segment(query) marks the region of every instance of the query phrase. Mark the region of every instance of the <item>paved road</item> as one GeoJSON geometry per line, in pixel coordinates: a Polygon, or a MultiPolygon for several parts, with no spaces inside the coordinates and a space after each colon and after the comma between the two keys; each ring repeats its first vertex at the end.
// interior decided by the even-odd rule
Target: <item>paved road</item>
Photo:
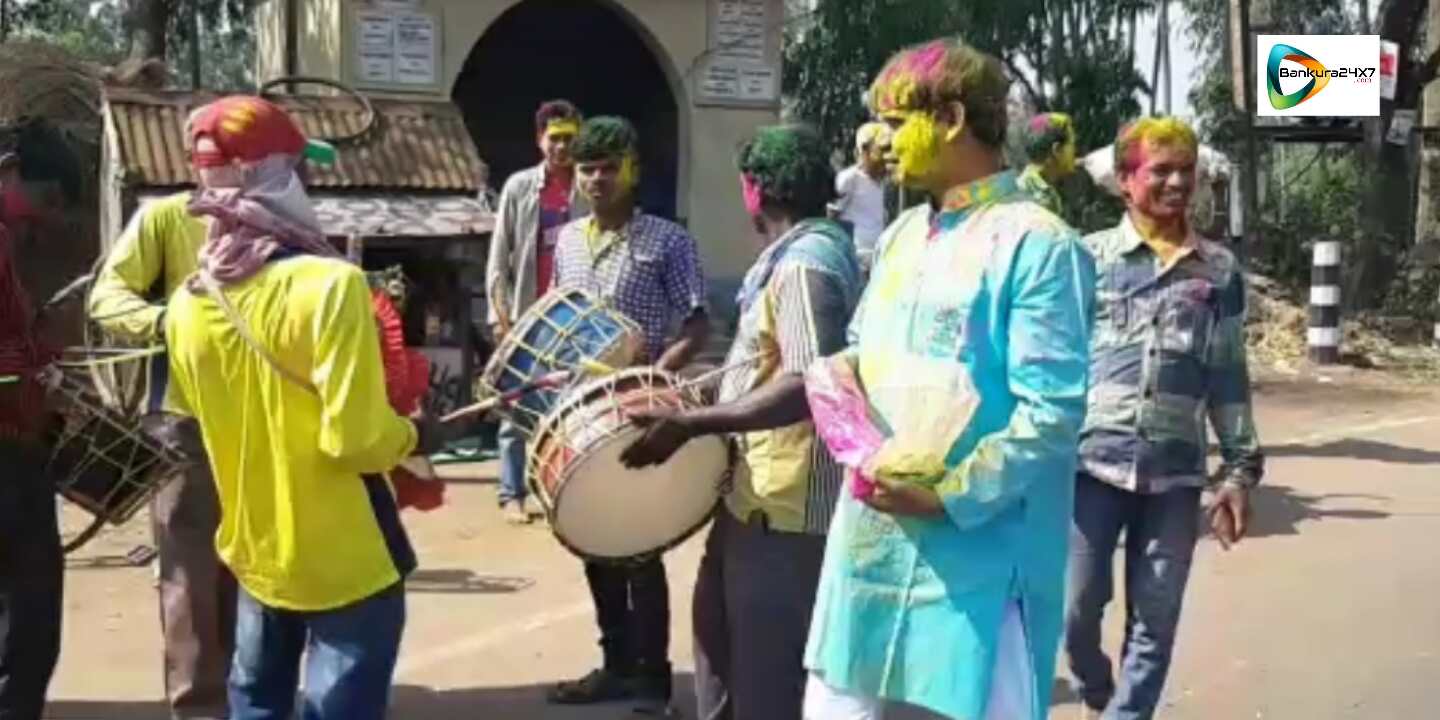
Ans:
{"type": "MultiPolygon", "coordinates": [[[[1258,494],[1255,537],[1226,554],[1208,540],[1199,548],[1174,670],[1161,717],[1178,720],[1435,718],[1433,688],[1440,677],[1440,560],[1440,431],[1440,397],[1409,388],[1277,381],[1261,384],[1259,421],[1271,458],[1268,482],[1258,494]]],[[[516,529],[503,524],[492,503],[493,489],[483,470],[452,484],[449,505],[436,513],[406,516],[424,564],[410,584],[410,616],[392,716],[398,720],[539,719],[608,720],[631,717],[624,707],[578,710],[547,708],[540,699],[545,684],[585,672],[598,657],[587,594],[577,562],[557,547],[542,525],[516,529]]],[[[162,717],[157,619],[149,569],[126,567],[118,557],[146,536],[142,524],[110,532],[73,561],[67,577],[66,640],[48,718],[70,720],[148,720],[162,717]]],[[[667,557],[673,596],[678,705],[689,708],[689,591],[698,558],[698,543],[693,541],[667,557]]],[[[1062,691],[1052,718],[1075,716],[1062,691]]],[[[1108,621],[1111,639],[1118,636],[1118,618],[1108,621]]]]}

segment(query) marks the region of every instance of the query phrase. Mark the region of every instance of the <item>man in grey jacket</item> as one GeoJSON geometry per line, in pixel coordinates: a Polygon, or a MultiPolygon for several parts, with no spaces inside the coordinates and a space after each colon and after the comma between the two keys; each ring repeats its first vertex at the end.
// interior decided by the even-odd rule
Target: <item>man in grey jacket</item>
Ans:
{"type": "MultiPolygon", "coordinates": [[[[501,192],[495,228],[491,242],[486,276],[489,324],[496,346],[528,307],[547,292],[553,275],[555,243],[559,229],[569,221],[589,214],[589,208],[575,192],[573,163],[569,149],[583,117],[573,104],[565,100],[553,100],[542,104],[535,114],[535,128],[542,161],[534,167],[516,173],[507,180],[501,192]]],[[[524,479],[525,439],[518,427],[502,421],[498,435],[501,471],[497,497],[508,522],[519,524],[529,523],[524,479]]]]}

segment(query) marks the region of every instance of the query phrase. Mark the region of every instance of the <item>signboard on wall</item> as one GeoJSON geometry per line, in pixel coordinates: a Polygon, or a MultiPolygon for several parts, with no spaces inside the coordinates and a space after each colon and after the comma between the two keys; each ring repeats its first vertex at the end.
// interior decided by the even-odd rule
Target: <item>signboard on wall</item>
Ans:
{"type": "Polygon", "coordinates": [[[440,77],[439,21],[437,16],[412,7],[386,3],[358,10],[353,14],[356,83],[363,86],[392,86],[426,88],[436,85],[440,77]]]}
{"type": "Polygon", "coordinates": [[[707,54],[696,78],[696,103],[704,105],[730,105],[746,107],[766,107],[778,104],[780,97],[780,28],[783,21],[783,8],[778,0],[707,0],[708,38],[707,54]]]}

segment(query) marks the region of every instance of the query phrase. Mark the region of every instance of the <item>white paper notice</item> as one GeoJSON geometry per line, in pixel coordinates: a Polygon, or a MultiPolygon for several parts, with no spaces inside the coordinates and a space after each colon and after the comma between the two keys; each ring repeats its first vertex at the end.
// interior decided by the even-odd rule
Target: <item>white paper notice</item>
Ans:
{"type": "Polygon", "coordinates": [[[396,49],[395,82],[403,84],[432,85],[436,83],[436,19],[428,14],[397,14],[395,19],[396,49]]]}
{"type": "Polygon", "coordinates": [[[435,85],[438,81],[437,18],[430,14],[392,10],[364,10],[356,13],[356,72],[360,83],[412,85],[435,85]]]}
{"type": "Polygon", "coordinates": [[[1388,143],[1401,146],[1409,146],[1410,138],[1418,113],[1413,109],[1394,110],[1386,137],[1388,143]]]}
{"type": "Polygon", "coordinates": [[[1396,93],[1396,86],[1399,56],[1399,47],[1397,43],[1382,39],[1380,43],[1381,55],[1379,70],[1380,97],[1384,100],[1394,100],[1396,93]]]}
{"type": "Polygon", "coordinates": [[[359,12],[356,17],[357,55],[357,72],[362,82],[377,83],[394,83],[394,19],[389,13],[377,12],[359,12]]]}
{"type": "Polygon", "coordinates": [[[775,102],[779,97],[779,70],[770,47],[772,0],[710,0],[710,41],[711,55],[701,80],[701,96],[712,102],[722,103],[733,101],[743,104],[775,102]]]}

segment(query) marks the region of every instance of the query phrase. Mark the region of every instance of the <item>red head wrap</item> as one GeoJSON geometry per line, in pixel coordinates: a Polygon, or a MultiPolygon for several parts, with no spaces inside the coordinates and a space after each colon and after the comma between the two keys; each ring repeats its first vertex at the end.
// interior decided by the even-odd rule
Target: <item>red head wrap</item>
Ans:
{"type": "Polygon", "coordinates": [[[209,137],[218,148],[218,153],[195,153],[194,163],[200,167],[214,167],[223,166],[237,160],[243,163],[256,162],[273,155],[301,156],[305,151],[306,139],[293,119],[283,109],[261,98],[250,96],[229,96],[213,102],[195,111],[188,124],[188,136],[193,148],[200,137],[209,137]]]}

